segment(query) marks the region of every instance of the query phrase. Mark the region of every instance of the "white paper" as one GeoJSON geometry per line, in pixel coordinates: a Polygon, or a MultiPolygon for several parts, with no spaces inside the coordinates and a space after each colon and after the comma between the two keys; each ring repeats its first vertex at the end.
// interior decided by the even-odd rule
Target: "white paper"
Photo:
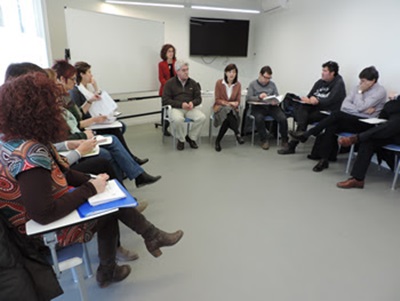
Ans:
{"type": "Polygon", "coordinates": [[[89,129],[92,130],[101,129],[114,128],[118,128],[122,127],[122,126],[121,122],[117,121],[112,122],[114,123],[97,123],[90,126],[85,129],[89,129]]]}
{"type": "Polygon", "coordinates": [[[387,120],[386,119],[374,118],[367,118],[365,119],[359,119],[360,121],[370,124],[375,125],[387,122],[387,120]]]}
{"type": "Polygon", "coordinates": [[[95,206],[113,201],[124,198],[126,197],[125,193],[120,189],[115,181],[116,180],[111,180],[107,182],[106,188],[104,192],[97,194],[89,198],[88,201],[90,205],[95,206]]]}

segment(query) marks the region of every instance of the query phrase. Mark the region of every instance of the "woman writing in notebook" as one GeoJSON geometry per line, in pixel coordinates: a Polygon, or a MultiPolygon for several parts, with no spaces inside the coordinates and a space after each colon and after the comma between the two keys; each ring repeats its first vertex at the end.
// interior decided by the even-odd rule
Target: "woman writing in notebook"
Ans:
{"type": "MultiPolygon", "coordinates": [[[[56,101],[63,95],[55,83],[42,73],[31,73],[5,82],[0,88],[0,126],[3,135],[0,144],[0,209],[8,218],[11,224],[25,235],[25,224],[29,217],[41,224],[50,223],[67,215],[94,195],[105,190],[108,174],[101,174],[95,179],[70,169],[68,165],[57,153],[51,143],[64,141],[67,126],[62,116],[62,109],[56,101]],[[68,186],[77,187],[70,192],[68,186]]],[[[115,259],[118,231],[118,220],[143,237],[148,250],[155,258],[161,255],[161,247],[174,245],[182,238],[183,232],[166,233],[158,229],[134,208],[121,208],[118,212],[100,218],[93,222],[66,228],[59,230],[58,237],[60,247],[90,239],[94,232],[98,232],[98,250],[100,261],[96,276],[99,286],[104,287],[114,282],[124,280],[131,272],[130,265],[117,266],[115,259]]]]}

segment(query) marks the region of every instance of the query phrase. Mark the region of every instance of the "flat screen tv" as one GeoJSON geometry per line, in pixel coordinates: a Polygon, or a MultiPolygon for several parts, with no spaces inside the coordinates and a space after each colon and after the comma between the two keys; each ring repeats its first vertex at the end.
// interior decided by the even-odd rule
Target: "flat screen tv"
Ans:
{"type": "Polygon", "coordinates": [[[219,19],[190,17],[190,55],[217,56],[229,56],[246,57],[247,55],[249,30],[249,21],[247,20],[219,19]]]}

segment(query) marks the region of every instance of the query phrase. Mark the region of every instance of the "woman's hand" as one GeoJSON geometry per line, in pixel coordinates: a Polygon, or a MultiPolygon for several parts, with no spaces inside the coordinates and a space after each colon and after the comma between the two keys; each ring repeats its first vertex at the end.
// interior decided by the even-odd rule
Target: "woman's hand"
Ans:
{"type": "Polygon", "coordinates": [[[88,139],[92,139],[94,136],[94,134],[92,130],[85,130],[84,133],[86,134],[87,138],[88,139]]]}
{"type": "Polygon", "coordinates": [[[101,116],[92,117],[92,118],[95,124],[96,123],[102,123],[106,121],[108,117],[104,115],[99,115],[101,116]]]}
{"type": "Polygon", "coordinates": [[[97,144],[97,140],[92,138],[93,139],[83,140],[82,140],[81,144],[76,148],[82,156],[83,156],[89,153],[95,148],[97,144]]]}
{"type": "Polygon", "coordinates": [[[93,184],[95,188],[97,193],[105,192],[104,191],[107,184],[107,181],[109,178],[108,174],[100,174],[94,179],[89,180],[89,182],[93,184]]]}

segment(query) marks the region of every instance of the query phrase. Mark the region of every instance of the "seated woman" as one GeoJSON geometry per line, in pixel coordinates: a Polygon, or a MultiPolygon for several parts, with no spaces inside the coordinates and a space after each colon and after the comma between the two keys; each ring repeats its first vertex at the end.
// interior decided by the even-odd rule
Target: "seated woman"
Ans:
{"type": "MultiPolygon", "coordinates": [[[[68,106],[68,108],[79,122],[79,127],[83,129],[95,123],[101,123],[107,120],[107,116],[98,116],[92,117],[89,112],[90,107],[94,101],[101,101],[101,97],[98,93],[98,89],[97,84],[92,85],[93,79],[91,71],[91,66],[85,62],[79,62],[75,64],[75,67],[63,60],[61,60],[56,62],[52,68],[57,71],[57,78],[62,82],[61,77],[65,77],[72,72],[76,73],[76,85],[67,90],[70,94],[72,101],[68,106]],[[81,92],[81,91],[85,91],[85,95],[81,92]]],[[[138,164],[142,165],[149,161],[148,159],[141,159],[132,154],[124,138],[123,133],[119,128],[107,128],[96,130],[97,133],[102,134],[109,134],[117,137],[128,152],[138,164]]]]}
{"type": "MultiPolygon", "coordinates": [[[[112,143],[101,147],[100,156],[101,156],[111,161],[117,174],[118,180],[122,181],[124,173],[130,180],[136,179],[135,180],[137,187],[154,183],[159,180],[162,176],[152,176],[146,173],[135,160],[133,155],[130,154],[123,146],[121,141],[115,136],[111,135],[112,139],[112,143]]],[[[69,95],[66,91],[71,90],[75,84],[75,68],[65,61],[58,61],[53,67],[57,74],[58,79],[62,86],[61,88],[64,92],[62,97],[64,106],[65,106],[71,110],[64,110],[64,116],[69,126],[68,132],[71,134],[68,137],[69,140],[76,139],[92,139],[95,135],[91,130],[81,131],[78,120],[76,118],[79,114],[79,109],[71,100],[69,95]]]]}
{"type": "Polygon", "coordinates": [[[214,111],[214,126],[216,127],[221,126],[215,143],[215,149],[218,153],[222,150],[220,143],[225,134],[229,128],[233,130],[236,138],[239,144],[243,144],[244,142],[240,135],[239,130],[240,119],[239,112],[239,108],[241,97],[241,85],[238,81],[238,70],[235,64],[229,64],[224,71],[224,79],[216,81],[215,90],[215,102],[213,107],[214,111]]]}
{"type": "MultiPolygon", "coordinates": [[[[3,135],[0,144],[0,210],[9,218],[9,222],[21,233],[25,235],[25,224],[29,217],[41,224],[50,223],[67,215],[97,193],[104,191],[109,175],[101,173],[96,180],[72,169],[62,160],[51,144],[64,140],[67,126],[62,116],[62,109],[56,101],[63,95],[57,85],[42,73],[30,73],[6,82],[0,87],[0,126],[3,135]],[[68,186],[77,187],[70,193],[68,186]]],[[[69,227],[59,230],[58,237],[60,246],[65,246],[90,239],[95,231],[98,235],[98,249],[100,261],[96,277],[100,287],[105,287],[114,282],[124,280],[131,272],[130,265],[117,266],[115,259],[118,233],[118,220],[143,237],[148,251],[155,257],[161,256],[161,247],[175,245],[181,238],[184,233],[180,230],[170,234],[159,230],[134,208],[122,208],[117,212],[100,218],[91,222],[69,227]]]]}

